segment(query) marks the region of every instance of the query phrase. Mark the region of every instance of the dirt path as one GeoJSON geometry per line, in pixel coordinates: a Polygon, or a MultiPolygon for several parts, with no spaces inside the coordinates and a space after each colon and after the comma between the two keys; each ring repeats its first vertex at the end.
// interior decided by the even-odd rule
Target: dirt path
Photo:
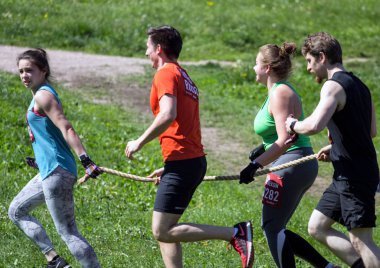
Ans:
{"type": "MultiPolygon", "coordinates": [[[[104,102],[115,103],[127,107],[131,107],[146,116],[150,115],[149,104],[149,91],[150,85],[141,86],[136,83],[122,83],[120,79],[132,75],[141,75],[145,73],[145,68],[150,65],[149,60],[143,59],[113,56],[106,56],[56,50],[47,50],[50,60],[51,67],[55,80],[65,85],[68,89],[103,90],[107,90],[107,98],[94,99],[95,102],[104,102]]],[[[240,168],[247,160],[247,153],[250,149],[244,144],[227,135],[223,129],[213,128],[202,128],[203,140],[207,153],[217,160],[229,171],[228,174],[238,174],[240,168]]],[[[16,62],[16,58],[19,54],[27,49],[23,47],[0,46],[0,70],[17,74],[16,62]]],[[[326,179],[318,178],[312,188],[308,191],[314,195],[320,196],[329,181],[326,179]]],[[[199,62],[183,62],[182,65],[191,65],[196,64],[200,65],[208,63],[208,61],[203,61],[199,62]]],[[[221,65],[232,65],[228,62],[217,62],[221,65]]]]}
{"type": "MultiPolygon", "coordinates": [[[[89,79],[94,78],[98,79],[103,78],[114,80],[123,75],[140,74],[144,74],[144,66],[149,65],[149,61],[145,59],[130,58],[113,56],[107,56],[87,54],[79,52],[72,52],[56,50],[47,50],[51,67],[57,80],[57,81],[65,83],[65,85],[73,86],[76,82],[83,78],[89,79]]],[[[21,47],[5,46],[0,46],[0,69],[11,72],[17,73],[16,62],[16,57],[28,48],[21,47]]]]}

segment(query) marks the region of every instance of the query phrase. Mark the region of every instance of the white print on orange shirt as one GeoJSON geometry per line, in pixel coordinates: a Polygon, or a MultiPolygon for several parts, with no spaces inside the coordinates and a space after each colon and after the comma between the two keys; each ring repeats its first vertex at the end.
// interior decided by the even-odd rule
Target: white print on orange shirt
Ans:
{"type": "Polygon", "coordinates": [[[199,96],[199,92],[196,86],[184,70],[180,69],[179,70],[184,78],[185,88],[185,93],[190,96],[195,100],[198,100],[199,96]]]}

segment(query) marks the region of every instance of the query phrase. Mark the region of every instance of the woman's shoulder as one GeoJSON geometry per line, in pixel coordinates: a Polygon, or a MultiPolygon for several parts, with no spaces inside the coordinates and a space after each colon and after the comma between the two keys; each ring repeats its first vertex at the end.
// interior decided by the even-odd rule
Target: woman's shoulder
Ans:
{"type": "Polygon", "coordinates": [[[45,85],[40,86],[35,95],[34,98],[37,102],[42,102],[47,101],[50,99],[54,99],[60,103],[58,94],[52,86],[48,84],[43,84],[45,85]]]}
{"type": "Polygon", "coordinates": [[[40,86],[38,90],[38,91],[41,90],[46,90],[55,94],[56,96],[57,94],[57,93],[53,86],[49,84],[44,84],[40,86]]]}
{"type": "Polygon", "coordinates": [[[285,97],[290,97],[296,95],[296,93],[292,86],[288,83],[280,83],[282,84],[277,84],[271,91],[271,98],[276,97],[282,98],[285,97]]]}

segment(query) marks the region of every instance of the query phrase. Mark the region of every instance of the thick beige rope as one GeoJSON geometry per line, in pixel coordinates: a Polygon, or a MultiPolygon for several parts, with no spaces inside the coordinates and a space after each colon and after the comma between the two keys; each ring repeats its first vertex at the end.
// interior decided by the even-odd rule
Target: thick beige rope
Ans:
{"type": "MultiPolygon", "coordinates": [[[[300,164],[317,158],[317,154],[313,154],[305,157],[282,164],[271,168],[259,170],[255,173],[255,177],[258,176],[267,174],[276,171],[284,169],[290,167],[295,166],[300,164]]],[[[212,181],[215,180],[235,180],[239,179],[239,175],[232,175],[228,176],[206,176],[204,180],[212,181]]]]}
{"type": "MultiPolygon", "coordinates": [[[[260,170],[256,172],[255,176],[259,176],[290,167],[298,165],[311,160],[316,159],[317,154],[313,154],[308,156],[279,165],[271,168],[260,170]]],[[[154,182],[157,180],[153,178],[142,177],[130,174],[125,173],[115,170],[104,167],[99,168],[105,173],[122,177],[142,182],[154,182]]],[[[228,175],[226,176],[205,176],[204,180],[207,181],[234,180],[239,179],[239,175],[228,175]]],[[[90,178],[85,176],[78,180],[79,184],[83,183],[90,178]]]]}

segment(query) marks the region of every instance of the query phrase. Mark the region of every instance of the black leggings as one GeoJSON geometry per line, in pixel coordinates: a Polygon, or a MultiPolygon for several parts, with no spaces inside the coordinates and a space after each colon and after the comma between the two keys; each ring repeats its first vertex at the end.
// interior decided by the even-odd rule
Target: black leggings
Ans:
{"type": "MultiPolygon", "coordinates": [[[[294,255],[298,255],[317,267],[325,267],[328,263],[308,242],[301,237],[290,231],[286,230],[286,226],[298,205],[303,195],[310,187],[313,183],[318,173],[318,165],[317,160],[311,160],[299,165],[278,171],[273,175],[268,175],[263,196],[262,226],[271,253],[274,260],[278,267],[283,268],[283,267],[290,268],[295,267],[294,255]]],[[[303,148],[288,152],[279,157],[271,166],[276,166],[314,153],[311,148],[303,148]]]]}

